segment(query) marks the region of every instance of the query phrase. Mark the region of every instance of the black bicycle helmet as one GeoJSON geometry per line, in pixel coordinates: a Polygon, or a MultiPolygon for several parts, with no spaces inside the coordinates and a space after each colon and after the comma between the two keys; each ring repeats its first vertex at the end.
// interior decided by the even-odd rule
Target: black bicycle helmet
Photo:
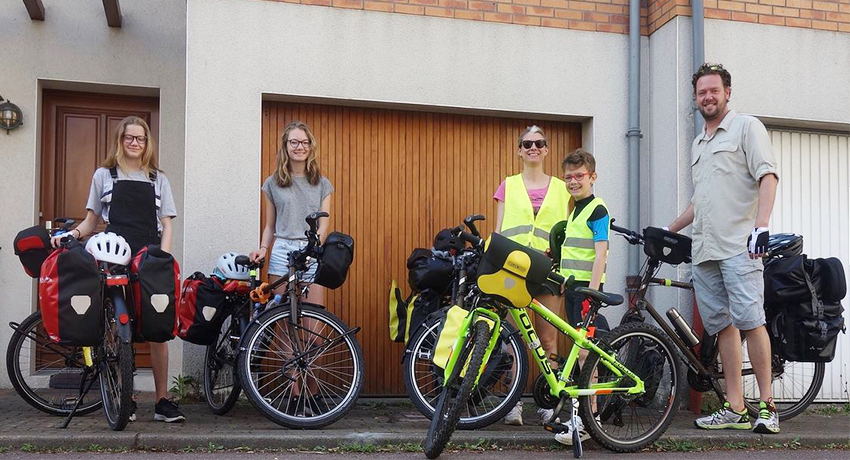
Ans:
{"type": "Polygon", "coordinates": [[[465,246],[464,241],[452,235],[451,229],[445,228],[437,233],[434,239],[433,246],[435,250],[442,251],[449,251],[453,249],[456,251],[462,250],[465,246]]]}
{"type": "Polygon", "coordinates": [[[788,257],[802,254],[803,248],[803,238],[801,235],[790,233],[779,233],[777,234],[770,234],[768,242],[768,249],[770,257],[788,257]]]}

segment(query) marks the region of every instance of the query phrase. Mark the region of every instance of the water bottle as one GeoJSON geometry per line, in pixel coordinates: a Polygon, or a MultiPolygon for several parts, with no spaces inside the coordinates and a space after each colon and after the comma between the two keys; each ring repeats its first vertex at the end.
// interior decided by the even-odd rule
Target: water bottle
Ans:
{"type": "Polygon", "coordinates": [[[693,330],[675,308],[670,308],[666,313],[667,317],[669,318],[677,332],[678,336],[685,342],[685,344],[692,348],[698,345],[700,341],[693,330]]]}

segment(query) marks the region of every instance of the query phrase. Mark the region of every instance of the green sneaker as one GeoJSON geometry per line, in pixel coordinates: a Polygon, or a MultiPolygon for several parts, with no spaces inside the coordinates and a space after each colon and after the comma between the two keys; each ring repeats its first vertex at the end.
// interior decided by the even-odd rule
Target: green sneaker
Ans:
{"type": "Polygon", "coordinates": [[[755,422],[753,431],[757,433],[768,434],[775,434],[780,432],[778,414],[771,398],[768,402],[760,401],[760,405],[759,416],[755,422]]]}
{"type": "Polygon", "coordinates": [[[704,429],[731,429],[748,430],[753,428],[746,411],[739,413],[732,410],[729,403],[725,402],[722,408],[708,416],[699,418],[694,422],[696,427],[704,429]]]}

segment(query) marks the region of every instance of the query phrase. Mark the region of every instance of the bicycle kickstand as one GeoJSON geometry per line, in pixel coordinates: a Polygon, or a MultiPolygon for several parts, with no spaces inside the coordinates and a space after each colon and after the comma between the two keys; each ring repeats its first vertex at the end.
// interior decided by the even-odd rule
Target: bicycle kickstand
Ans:
{"type": "MultiPolygon", "coordinates": [[[[90,390],[96,380],[97,381],[99,378],[100,369],[98,369],[94,374],[91,379],[86,386],[82,391],[70,413],[69,414],[58,428],[61,429],[66,429],[69,425],[71,421],[74,416],[76,411],[90,390]]],[[[82,389],[82,383],[81,386],[82,389]]]]}

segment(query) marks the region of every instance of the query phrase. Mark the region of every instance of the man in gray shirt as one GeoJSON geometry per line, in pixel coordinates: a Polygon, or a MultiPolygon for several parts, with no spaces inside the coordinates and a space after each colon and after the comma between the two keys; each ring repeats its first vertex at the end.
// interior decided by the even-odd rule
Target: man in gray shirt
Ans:
{"type": "Polygon", "coordinates": [[[760,411],[753,430],[759,433],[779,433],[779,422],[771,391],[771,357],[770,340],[765,327],[763,269],[761,258],[767,251],[768,225],[774,202],[778,178],[770,138],[764,125],[756,118],[737,114],[726,106],[731,96],[731,74],[720,65],[703,64],[692,79],[696,104],[705,121],[705,130],[693,141],[691,162],[694,191],[691,204],[668,228],[676,233],[693,222],[693,242],[692,257],[694,286],[701,318],[706,331],[711,334],[718,334],[718,343],[727,390],[727,401],[715,414],[695,420],[696,426],[706,429],[752,429],[744,404],[741,373],[742,363],[742,344],[739,331],[745,331],[748,351],[759,387],[760,411]]]}

